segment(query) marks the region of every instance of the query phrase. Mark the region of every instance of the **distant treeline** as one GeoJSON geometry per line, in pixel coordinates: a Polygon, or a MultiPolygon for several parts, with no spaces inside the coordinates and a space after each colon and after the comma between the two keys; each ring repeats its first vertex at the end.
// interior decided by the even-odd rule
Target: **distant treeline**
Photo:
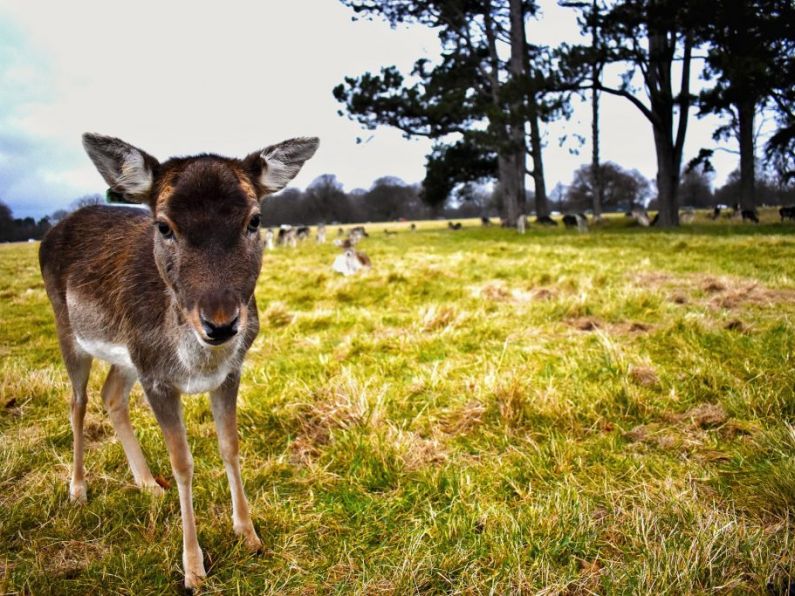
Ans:
{"type": "MultiPolygon", "coordinates": [[[[270,227],[286,224],[297,225],[315,225],[321,223],[355,223],[443,218],[498,217],[502,211],[501,193],[489,186],[465,185],[442,206],[435,210],[422,200],[422,185],[408,184],[394,177],[384,177],[377,180],[369,190],[357,189],[347,193],[335,176],[328,174],[318,178],[305,190],[290,188],[267,199],[263,205],[263,226],[270,227]]],[[[600,164],[604,191],[603,206],[604,211],[627,212],[637,205],[658,210],[655,185],[636,170],[626,170],[611,161],[600,164]]],[[[734,206],[740,203],[739,172],[734,172],[723,186],[713,190],[712,174],[691,170],[683,175],[680,184],[681,206],[708,209],[718,205],[734,206]]],[[[577,169],[569,186],[559,185],[549,194],[550,209],[564,213],[586,212],[591,210],[593,188],[590,163],[577,169]]],[[[759,173],[756,190],[760,205],[795,205],[795,188],[780,186],[759,173]]],[[[526,191],[526,205],[534,204],[533,191],[526,191]]]]}
{"type": "MultiPolygon", "coordinates": [[[[607,211],[628,211],[637,206],[643,206],[656,212],[659,208],[655,185],[636,170],[626,170],[612,162],[600,163],[600,174],[603,195],[602,206],[607,211]]],[[[682,175],[679,182],[679,201],[681,207],[705,208],[710,209],[718,205],[733,207],[740,204],[742,195],[739,170],[734,171],[728,178],[725,184],[713,190],[713,173],[691,168],[682,175]]],[[[551,192],[550,202],[553,208],[563,212],[582,212],[591,210],[594,190],[592,164],[585,164],[574,172],[572,183],[566,187],[560,185],[551,192]]],[[[774,179],[758,171],[756,178],[755,192],[758,206],[787,205],[795,203],[795,187],[779,183],[774,179]]]]}
{"type": "Polygon", "coordinates": [[[0,242],[10,242],[25,241],[31,239],[41,239],[46,231],[51,227],[50,217],[46,216],[37,221],[33,217],[19,218],[14,218],[11,209],[5,204],[0,201],[0,242]]]}
{"type": "Polygon", "coordinates": [[[315,225],[321,223],[353,223],[429,219],[438,217],[447,218],[479,217],[494,211],[491,201],[491,192],[481,189],[473,190],[470,196],[451,201],[435,210],[421,199],[420,184],[407,184],[398,178],[384,177],[377,179],[369,190],[357,189],[347,193],[334,175],[326,174],[315,179],[304,191],[294,188],[289,188],[265,200],[263,204],[262,217],[263,226],[272,227],[283,224],[300,225],[315,225]]]}
{"type": "MultiPolygon", "coordinates": [[[[489,186],[465,185],[442,206],[433,209],[422,197],[422,185],[408,184],[395,177],[383,177],[376,180],[369,190],[357,189],[346,193],[341,182],[334,175],[326,174],[317,178],[304,190],[289,188],[266,199],[263,204],[262,223],[263,227],[275,227],[283,224],[298,225],[316,225],[320,223],[357,223],[431,219],[435,218],[458,219],[481,217],[498,218],[501,212],[501,193],[489,186]]],[[[603,210],[627,212],[636,206],[643,206],[653,211],[658,209],[655,185],[636,170],[626,170],[612,162],[603,162],[600,173],[604,190],[603,210]]],[[[740,203],[741,192],[739,171],[732,173],[725,184],[713,191],[711,174],[691,169],[680,178],[680,206],[709,209],[717,205],[735,206],[740,203]]],[[[0,242],[11,242],[42,238],[45,232],[73,210],[88,205],[104,203],[104,198],[97,194],[82,197],[74,201],[68,209],[60,209],[37,220],[31,217],[14,218],[11,209],[0,200],[0,242]]],[[[575,171],[570,186],[557,185],[550,194],[549,201],[551,209],[564,213],[587,212],[591,210],[593,188],[591,164],[585,164],[575,171]]],[[[756,191],[760,205],[774,206],[795,204],[795,187],[779,185],[762,174],[757,174],[756,191]]],[[[534,201],[533,191],[526,191],[526,205],[532,205],[534,201]]]]}
{"type": "Polygon", "coordinates": [[[11,208],[0,199],[0,242],[16,242],[32,240],[40,240],[49,229],[72,211],[87,205],[104,203],[104,198],[100,195],[87,195],[77,199],[71,203],[68,209],[59,209],[37,220],[32,217],[20,218],[14,218],[11,208]]]}

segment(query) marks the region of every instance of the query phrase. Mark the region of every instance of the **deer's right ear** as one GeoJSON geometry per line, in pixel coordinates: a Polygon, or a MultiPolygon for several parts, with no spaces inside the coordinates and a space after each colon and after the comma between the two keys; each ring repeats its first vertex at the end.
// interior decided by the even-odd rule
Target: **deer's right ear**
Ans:
{"type": "Polygon", "coordinates": [[[147,202],[152,189],[154,177],[159,165],[157,160],[143,151],[119,139],[92,133],[85,133],[83,137],[83,145],[87,153],[98,170],[113,191],[120,193],[127,199],[133,202],[147,202]]]}
{"type": "Polygon", "coordinates": [[[301,137],[286,140],[251,154],[243,160],[243,164],[257,186],[257,191],[260,199],[267,195],[278,191],[285,187],[298,173],[305,162],[313,156],[319,145],[319,139],[315,137],[301,137]]]}

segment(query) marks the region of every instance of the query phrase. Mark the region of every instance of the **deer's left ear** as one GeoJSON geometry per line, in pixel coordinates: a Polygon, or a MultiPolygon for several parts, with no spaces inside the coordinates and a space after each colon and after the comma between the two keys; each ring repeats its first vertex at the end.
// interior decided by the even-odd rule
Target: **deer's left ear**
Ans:
{"type": "Polygon", "coordinates": [[[260,198],[280,190],[286,186],[298,173],[305,162],[313,156],[319,145],[319,139],[315,137],[300,137],[287,140],[251,154],[244,159],[244,166],[256,185],[260,198]]]}

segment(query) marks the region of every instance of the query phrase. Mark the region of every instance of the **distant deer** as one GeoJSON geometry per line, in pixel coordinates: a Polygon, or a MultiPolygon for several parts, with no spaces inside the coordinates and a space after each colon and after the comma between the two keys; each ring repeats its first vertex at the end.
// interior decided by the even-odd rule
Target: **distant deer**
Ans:
{"type": "Polygon", "coordinates": [[[342,241],[334,241],[342,250],[342,254],[337,256],[332,265],[332,270],[347,276],[353,274],[362,269],[369,270],[371,267],[371,262],[369,258],[366,254],[355,250],[355,244],[350,238],[342,241]]]}
{"type": "Polygon", "coordinates": [[[692,224],[695,220],[695,209],[692,207],[684,207],[680,212],[680,224],[692,224]]]}
{"type": "Polygon", "coordinates": [[[294,249],[297,245],[296,229],[292,226],[288,224],[281,224],[277,237],[277,241],[280,246],[288,246],[294,249]]]}
{"type": "Polygon", "coordinates": [[[268,250],[274,250],[275,246],[274,245],[274,233],[272,228],[267,228],[265,232],[265,248],[268,250]]]}
{"type": "Polygon", "coordinates": [[[366,231],[364,226],[356,226],[351,228],[349,232],[348,237],[354,245],[361,241],[363,239],[369,237],[369,235],[366,231]]]}
{"type": "Polygon", "coordinates": [[[630,216],[635,219],[638,224],[643,227],[650,227],[652,224],[649,218],[648,214],[644,208],[640,207],[633,207],[630,213],[630,216]]]}
{"type": "MultiPolygon", "coordinates": [[[[577,223],[578,232],[582,233],[586,233],[589,231],[588,220],[587,216],[583,213],[576,213],[575,215],[577,223]]],[[[594,216],[594,222],[597,223],[601,220],[601,216],[594,216]]]]}
{"type": "Polygon", "coordinates": [[[231,493],[233,529],[253,552],[262,547],[252,522],[239,468],[236,405],[242,361],[259,329],[254,290],[261,266],[260,199],[284,187],[316,151],[318,138],[295,138],[255,152],[242,160],[210,155],[171,159],[161,164],[150,155],[118,139],[88,133],[82,137],[85,150],[112,189],[130,201],[146,204],[150,210],[96,205],[80,209],[53,227],[42,241],[39,256],[43,280],[54,311],[60,347],[72,385],[71,420],[74,460],[69,491],[72,502],[86,502],[87,490],[83,462],[86,389],[93,357],[112,364],[102,390],[103,401],[125,452],[136,484],[147,491],[163,492],[152,475],[130,424],[127,395],[138,380],[163,432],[179,494],[183,532],[184,583],[187,588],[198,587],[206,573],[197,537],[191,491],[193,464],[182,416],[181,395],[210,392],[211,406],[231,493]]]}

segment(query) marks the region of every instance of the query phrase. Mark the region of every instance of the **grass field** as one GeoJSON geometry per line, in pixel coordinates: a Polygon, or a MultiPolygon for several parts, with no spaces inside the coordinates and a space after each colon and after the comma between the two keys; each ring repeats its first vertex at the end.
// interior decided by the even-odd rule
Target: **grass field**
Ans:
{"type": "MultiPolygon", "coordinates": [[[[232,534],[230,497],[206,397],[185,398],[188,431],[195,460],[194,494],[200,539],[208,570],[206,593],[738,593],[785,593],[795,575],[795,225],[714,223],[702,219],[673,233],[633,228],[618,219],[589,234],[531,226],[528,235],[470,224],[457,233],[429,224],[410,234],[405,223],[388,225],[395,237],[375,231],[360,246],[373,260],[373,270],[347,279],[330,270],[337,248],[312,244],[267,253],[257,292],[263,328],[245,364],[239,412],[243,477],[266,553],[252,557],[232,534]]],[[[0,246],[0,593],[76,594],[176,592],[182,583],[179,505],[175,487],[159,498],[138,492],[98,395],[106,365],[94,363],[87,420],[88,505],[75,507],[67,499],[72,437],[68,422],[68,382],[55,339],[53,321],[36,263],[37,243],[0,246]]],[[[132,420],[154,473],[170,479],[168,460],[158,427],[137,386],[133,393],[132,420]]]]}

